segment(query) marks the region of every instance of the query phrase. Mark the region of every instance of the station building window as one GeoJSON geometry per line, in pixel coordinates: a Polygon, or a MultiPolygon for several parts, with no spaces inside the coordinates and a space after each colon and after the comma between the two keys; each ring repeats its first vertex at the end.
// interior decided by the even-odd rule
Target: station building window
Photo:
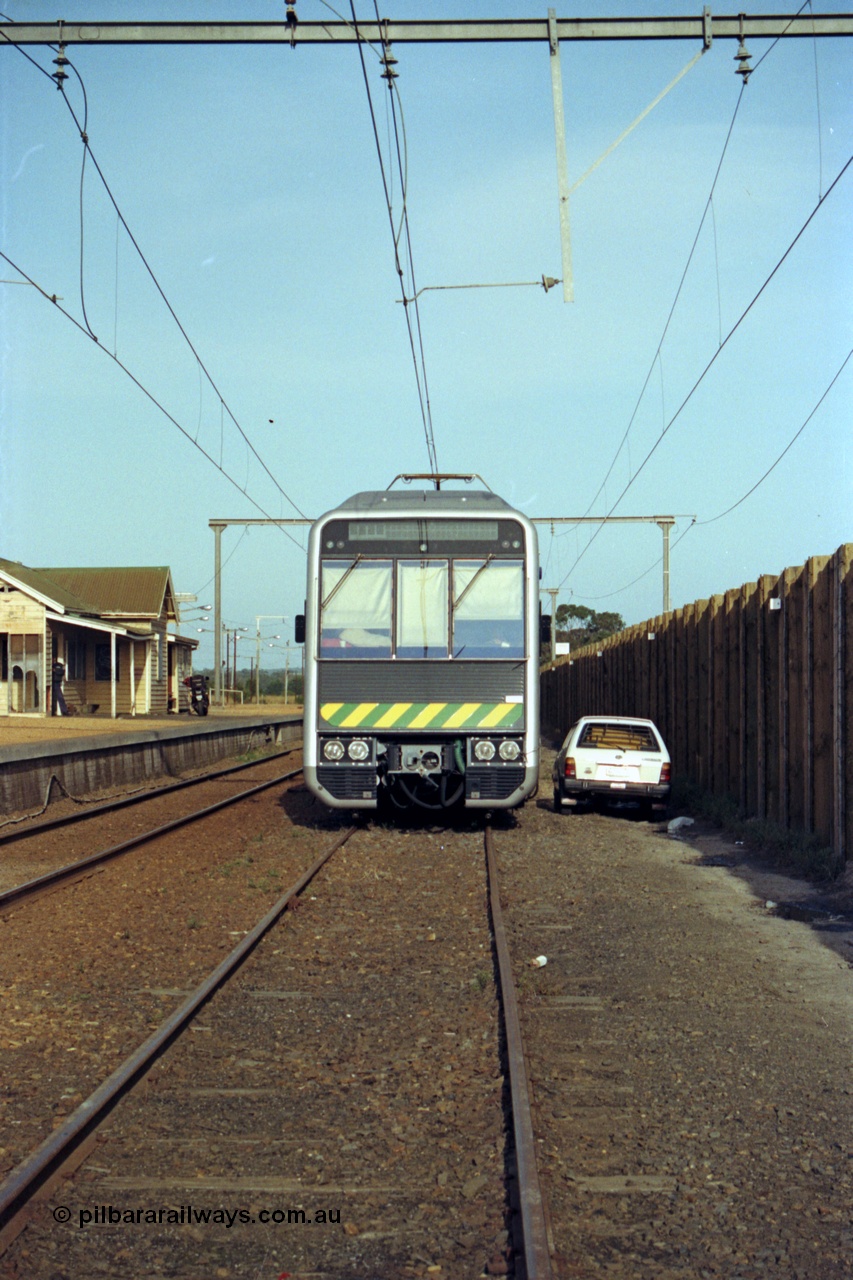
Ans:
{"type": "MultiPolygon", "coordinates": [[[[99,643],[95,645],[95,681],[111,681],[111,644],[99,643]]],[[[117,650],[116,655],[116,666],[115,675],[117,681],[120,677],[119,654],[117,650]]]]}
{"type": "Polygon", "coordinates": [[[73,680],[84,680],[86,676],[86,645],[84,641],[77,639],[72,639],[67,642],[66,653],[66,678],[73,680]]]}

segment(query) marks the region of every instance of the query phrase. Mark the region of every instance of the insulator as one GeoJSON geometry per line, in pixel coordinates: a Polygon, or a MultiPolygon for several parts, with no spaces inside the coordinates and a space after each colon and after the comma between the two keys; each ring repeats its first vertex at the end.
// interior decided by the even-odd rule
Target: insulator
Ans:
{"type": "Polygon", "coordinates": [[[740,64],[736,69],[736,74],[741,75],[745,85],[753,69],[749,64],[751,55],[741,37],[736,55],[733,60],[740,64]]]}
{"type": "Polygon", "coordinates": [[[291,3],[287,5],[285,19],[286,25],[290,32],[290,43],[292,48],[295,47],[296,35],[296,31],[298,23],[298,18],[296,12],[295,5],[291,3]]]}
{"type": "Polygon", "coordinates": [[[57,58],[54,59],[54,64],[59,69],[52,75],[57,84],[57,88],[61,90],[63,82],[68,78],[64,68],[68,65],[68,60],[64,55],[63,47],[61,45],[57,58]]]}
{"type": "Polygon", "coordinates": [[[391,88],[393,79],[398,78],[398,74],[393,68],[399,63],[389,48],[386,46],[382,59],[384,66],[381,76],[388,81],[389,89],[391,88]]]}

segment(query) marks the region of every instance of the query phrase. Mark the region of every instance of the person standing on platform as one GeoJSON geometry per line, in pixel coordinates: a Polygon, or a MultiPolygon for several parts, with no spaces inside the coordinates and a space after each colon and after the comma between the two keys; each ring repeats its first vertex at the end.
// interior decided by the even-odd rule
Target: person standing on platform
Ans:
{"type": "Polygon", "coordinates": [[[57,659],[52,666],[52,685],[51,714],[65,716],[69,714],[68,707],[65,700],[62,687],[65,674],[65,665],[57,659]]]}

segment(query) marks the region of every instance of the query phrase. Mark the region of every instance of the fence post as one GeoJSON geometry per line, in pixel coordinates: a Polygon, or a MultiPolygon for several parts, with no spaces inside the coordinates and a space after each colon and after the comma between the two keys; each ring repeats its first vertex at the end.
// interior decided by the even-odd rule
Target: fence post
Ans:
{"type": "Polygon", "coordinates": [[[742,740],[743,723],[742,710],[742,613],[739,588],[725,592],[723,655],[725,672],[724,695],[724,744],[725,791],[736,799],[739,805],[743,804],[742,740]]]}
{"type": "Polygon", "coordinates": [[[760,615],[758,636],[761,646],[761,678],[760,701],[761,722],[759,743],[761,754],[759,770],[762,809],[759,815],[780,822],[779,741],[781,729],[779,700],[777,696],[777,685],[780,671],[779,656],[782,616],[781,608],[771,606],[771,601],[778,600],[778,580],[769,575],[763,575],[758,583],[760,615]]]}
{"type": "Polygon", "coordinates": [[[699,682],[698,675],[698,629],[697,624],[698,602],[684,607],[682,611],[682,641],[683,655],[680,718],[683,725],[681,744],[680,771],[692,777],[696,777],[696,769],[698,733],[699,682]]]}
{"type": "Polygon", "coordinates": [[[742,718],[741,739],[742,808],[749,814],[759,814],[759,761],[761,753],[760,740],[760,657],[758,597],[758,587],[755,582],[741,586],[740,597],[742,649],[741,658],[741,714],[742,718]]]}
{"type": "Polygon", "coordinates": [[[835,582],[835,701],[835,721],[834,730],[836,761],[835,833],[833,846],[840,858],[847,859],[849,850],[853,847],[853,642],[850,638],[853,627],[853,545],[848,544],[838,549],[835,582]]]}
{"type": "Polygon", "coordinates": [[[804,578],[804,565],[785,571],[786,587],[786,659],[785,663],[787,690],[786,710],[787,716],[787,824],[803,829],[807,826],[807,781],[805,755],[808,750],[807,713],[808,693],[806,639],[806,616],[804,578]]]}
{"type": "Polygon", "coordinates": [[[710,766],[712,743],[713,712],[711,678],[711,602],[706,599],[698,602],[696,613],[696,695],[695,710],[696,724],[695,741],[696,745],[695,774],[691,769],[691,774],[702,789],[707,790],[710,786],[710,766]]]}
{"type": "Polygon", "coordinates": [[[665,639],[664,658],[665,680],[665,707],[664,722],[666,727],[664,731],[666,738],[676,740],[678,735],[677,694],[677,648],[678,614],[671,611],[664,615],[664,629],[665,639]]]}
{"type": "Polygon", "coordinates": [[[767,813],[766,761],[766,657],[765,628],[767,589],[766,578],[762,577],[758,581],[754,598],[755,612],[755,650],[756,670],[755,693],[755,780],[756,784],[755,813],[758,818],[765,818],[767,813]]]}
{"type": "Polygon", "coordinates": [[[728,742],[727,736],[726,700],[725,633],[726,617],[725,600],[724,596],[713,596],[712,601],[713,612],[712,629],[713,746],[710,780],[711,790],[717,794],[725,794],[729,789],[728,771],[726,766],[728,742]]]}
{"type": "Polygon", "coordinates": [[[811,827],[827,845],[831,843],[833,823],[833,667],[832,602],[832,572],[828,555],[809,559],[812,661],[811,700],[812,814],[811,827]]]}

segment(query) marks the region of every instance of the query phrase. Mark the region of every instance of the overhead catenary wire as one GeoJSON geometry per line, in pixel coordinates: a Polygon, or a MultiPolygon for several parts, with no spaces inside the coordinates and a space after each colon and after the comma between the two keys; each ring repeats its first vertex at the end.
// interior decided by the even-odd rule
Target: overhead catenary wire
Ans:
{"type": "MultiPolygon", "coordinates": [[[[721,354],[778,273],[818,213],[853,163],[851,154],[828,188],[826,194],[822,195],[784,252],[717,348],[637,469],[608,511],[608,517],[613,513],[643,471],[702,383],[721,354]]],[[[564,577],[560,585],[564,584],[601,532],[600,527],[592,536],[564,577]]]]}
{"type": "MultiPolygon", "coordinates": [[[[244,526],[236,543],[230,553],[224,559],[221,567],[224,569],[235,555],[244,540],[248,535],[249,531],[249,526],[244,526]]],[[[214,574],[202,585],[195,589],[194,594],[200,597],[216,580],[216,575],[214,574]]],[[[294,540],[291,534],[291,540],[294,540]]]]}
{"type": "Polygon", "coordinates": [[[828,188],[825,195],[821,196],[798,231],[750,301],[730,329],[657,439],[632,477],[625,486],[611,509],[612,513],[646,466],[664,438],[675,423],[728,343],[745,320],[786,261],[830,195],[853,163],[853,155],[851,155],[828,188]]]}
{"type": "MultiPolygon", "coordinates": [[[[399,220],[394,228],[395,240],[395,244],[399,244],[403,229],[402,220],[399,220]]],[[[388,102],[393,106],[395,99],[399,102],[399,94],[393,92],[394,87],[389,81],[389,88],[393,89],[389,97],[388,102]]],[[[661,414],[663,419],[662,425],[665,432],[668,428],[665,413],[661,414]]],[[[385,146],[386,156],[390,145],[390,140],[385,146]]],[[[86,150],[84,149],[83,157],[85,166],[86,154],[86,150]]],[[[631,448],[630,438],[627,443],[629,449],[631,448]]],[[[402,104],[400,104],[401,114],[401,124],[402,122],[402,104]]],[[[403,141],[405,149],[405,134],[403,134],[403,141]]],[[[722,331],[719,338],[722,342],[722,331]]],[[[405,195],[405,179],[404,181],[404,197],[405,195]]],[[[660,367],[660,357],[658,357],[658,362],[660,367]]],[[[220,454],[220,464],[223,458],[220,454]]],[[[403,206],[405,212],[405,198],[403,206]]],[[[82,227],[81,229],[81,243],[82,241],[82,227]]],[[[84,132],[86,127],[84,119],[84,132]]],[[[607,496],[605,490],[605,502],[607,496]]],[[[713,213],[713,204],[711,212],[713,213]]],[[[630,472],[630,463],[629,465],[629,474],[630,472]]],[[[82,276],[82,268],[81,270],[81,278],[82,276]]],[[[81,287],[82,285],[82,277],[81,279],[81,287]]],[[[719,285],[718,287],[718,295],[719,293],[719,285]]]]}
{"type": "Polygon", "coordinates": [[[366,92],[394,248],[394,265],[400,282],[421,416],[430,467],[435,474],[439,470],[435,445],[425,361],[423,338],[418,301],[407,296],[400,253],[400,243],[404,230],[413,295],[416,291],[411,238],[408,216],[405,176],[406,166],[404,161],[394,100],[399,101],[393,74],[388,77],[391,102],[391,111],[398,168],[400,174],[402,210],[400,232],[395,231],[393,207],[386,168],[382,153],[376,116],[363,50],[363,41],[359,31],[354,0],[350,0],[352,27],[358,38],[359,55],[366,92]],[[414,327],[410,310],[414,310],[414,327]]]}
{"type": "MultiPolygon", "coordinates": [[[[306,515],[281,485],[257,450],[225,399],[179,318],[130,228],[116,200],[96,157],[92,151],[88,135],[88,100],[83,80],[73,63],[61,53],[62,62],[55,77],[4,32],[2,37],[48,79],[56,84],[81,138],[84,148],[83,169],[81,173],[80,211],[81,227],[81,258],[80,273],[81,303],[85,325],[81,326],[90,338],[100,346],[99,340],[89,324],[85,309],[83,285],[83,179],[86,157],[90,158],[119,220],[138,256],[201,371],[216,395],[222,408],[263,470],[283,498],[302,516],[306,515]],[[84,102],[84,121],[82,125],[64,90],[65,66],[70,67],[80,85],[84,102]]],[[[179,428],[223,474],[227,474],[184,429],[179,428]]],[[[143,387],[114,354],[112,359],[130,375],[139,387],[143,387]]],[[[236,482],[231,481],[246,496],[245,489],[236,482]]],[[[263,509],[253,501],[258,510],[263,509]]],[[[149,396],[156,403],[156,398],[149,396]]]]}
{"type": "Polygon", "coordinates": [[[853,348],[846,356],[835,374],[807,417],[791,439],[775,460],[754,485],[726,510],[711,518],[696,522],[700,526],[711,524],[727,516],[745,502],[769,477],[805,430],[840,377],[853,355],[853,348]]]}
{"type": "Polygon", "coordinates": [[[588,515],[605,487],[622,451],[626,446],[630,433],[656,366],[662,359],[662,349],[672,321],[709,212],[713,207],[713,197],[731,139],[746,85],[741,86],[708,196],[671,305],[653,357],[625,431],[603,480],[584,513],[588,515]]]}
{"type": "Polygon", "coordinates": [[[774,37],[768,47],[757,61],[751,71],[756,71],[785,36],[797,18],[801,16],[804,10],[808,8],[812,13],[812,0],[805,0],[796,12],[790,16],[790,20],[780,34],[774,37]]]}
{"type": "MultiPolygon", "coordinates": [[[[654,355],[627,426],[603,480],[584,513],[589,514],[605,487],[622,451],[628,444],[630,434],[652,376],[656,362],[660,362],[662,358],[662,348],[665,341],[706,221],[710,212],[712,220],[718,296],[719,346],[723,344],[718,260],[716,238],[716,224],[714,216],[714,196],[746,87],[746,78],[744,76],[705,206],[654,355]]],[[[777,36],[757,61],[750,74],[757,70],[783,37],[777,36]]],[[[811,9],[811,0],[805,0],[786,26],[785,32],[806,8],[811,9]]],[[[816,81],[819,114],[819,88],[816,63],[816,81]]],[[[821,161],[821,179],[819,195],[823,194],[821,161]]],[[[598,535],[599,530],[590,540],[590,545],[598,535]]],[[[684,70],[690,70],[692,63],[684,70]]]]}
{"type": "MultiPolygon", "coordinates": [[[[625,592],[645,578],[662,564],[663,557],[659,556],[655,561],[630,582],[625,584],[621,587],[600,595],[593,596],[581,593],[577,594],[576,600],[595,601],[610,599],[625,592]]],[[[682,532],[671,545],[670,551],[674,550],[689,532],[696,527],[697,521],[692,519],[682,532]]]]}
{"type": "MultiPolygon", "coordinates": [[[[421,376],[424,390],[424,426],[426,443],[429,460],[435,473],[439,471],[432,419],[423,336],[418,302],[414,302],[421,376]]],[[[406,205],[404,196],[401,218],[401,229],[405,229],[406,245],[412,289],[417,291],[410,227],[406,205]]],[[[402,106],[396,84],[391,85],[391,107],[398,158],[401,182],[405,182],[403,157],[400,153],[399,134],[396,127],[395,99],[400,106],[401,118],[401,126],[404,130],[402,106]]]]}
{"type": "MultiPolygon", "coordinates": [[[[81,310],[86,328],[93,339],[97,340],[88,318],[85,301],[85,216],[84,205],[86,162],[88,154],[88,147],[84,145],[82,157],[79,187],[79,283],[81,310]]],[[[58,55],[55,63],[59,69],[53,78],[64,95],[64,66],[71,65],[64,55],[64,46],[60,45],[58,55]]],[[[87,143],[88,115],[88,98],[84,84],[76,69],[72,66],[81,88],[84,107],[81,135],[83,142],[87,143]]]]}
{"type": "MultiPolygon", "coordinates": [[[[763,485],[806,429],[841,376],[853,356],[853,348],[847,354],[838,369],[804,421],[773,462],[756,482],[734,503],[725,510],[710,518],[703,520],[693,519],[672,545],[671,551],[677,546],[691,529],[707,526],[725,518],[742,505],[763,485]]],[[[579,595],[578,599],[598,601],[611,598],[620,594],[634,586],[646,577],[661,564],[662,557],[658,557],[656,561],[630,582],[610,592],[598,596],[579,595]]]]}
{"type": "MultiPolygon", "coordinates": [[[[400,229],[395,238],[395,255],[404,303],[418,389],[425,439],[429,461],[434,473],[439,471],[432,419],[419,305],[415,298],[414,307],[418,354],[414,353],[415,338],[408,313],[408,304],[405,300],[405,287],[399,261],[399,240],[404,232],[412,292],[417,292],[410,224],[408,214],[408,151],[405,142],[405,124],[402,102],[392,68],[387,64],[391,119],[401,188],[400,229]],[[397,114],[398,107],[400,118],[398,127],[397,114]],[[403,135],[403,142],[401,146],[401,131],[403,135]]],[[[389,203],[389,215],[393,235],[393,218],[392,207],[389,203]]],[[[374,8],[379,22],[378,9],[374,0],[374,8]]]]}
{"type": "MultiPolygon", "coordinates": [[[[284,489],[259,453],[222,394],[166,295],[119,208],[109,186],[91,149],[88,138],[84,136],[83,140],[86,151],[91,157],[98,174],[122,224],[150,277],[191,352],[216,395],[222,407],[255,458],[281,495],[303,518],[305,513],[284,489]]],[[[72,111],[72,115],[77,124],[76,117],[72,111]]]]}
{"type": "MultiPolygon", "coordinates": [[[[725,518],[742,505],[763,485],[806,429],[841,376],[853,356],[853,348],[847,354],[838,369],[804,421],[773,462],[762,475],[736,502],[715,516],[704,520],[693,520],[672,544],[672,550],[677,546],[691,529],[707,526],[725,518]]],[[[608,599],[620,594],[634,586],[661,564],[661,556],[655,562],[630,582],[615,590],[599,596],[582,595],[577,598],[587,600],[599,600],[608,599]]]]}
{"type": "Polygon", "coordinates": [[[96,346],[99,351],[116,365],[151,402],[216,469],[233,486],[270,522],[277,525],[286,536],[304,551],[298,540],[273,516],[210,454],[194,439],[192,435],[165,407],[118,356],[112,353],[91,334],[81,322],[61,305],[55,295],[50,295],[0,248],[0,257],[45,299],[53,304],[62,315],[96,346]]]}
{"type": "MultiPolygon", "coordinates": [[[[823,152],[821,132],[821,104],[819,71],[816,32],[813,37],[817,126],[818,163],[819,173],[819,195],[823,190],[823,152]]],[[[793,22],[807,9],[811,12],[814,32],[814,14],[812,0],[804,0],[804,2],[790,20],[781,34],[774,39],[756,63],[753,70],[757,70],[788,31],[793,22]]]]}

